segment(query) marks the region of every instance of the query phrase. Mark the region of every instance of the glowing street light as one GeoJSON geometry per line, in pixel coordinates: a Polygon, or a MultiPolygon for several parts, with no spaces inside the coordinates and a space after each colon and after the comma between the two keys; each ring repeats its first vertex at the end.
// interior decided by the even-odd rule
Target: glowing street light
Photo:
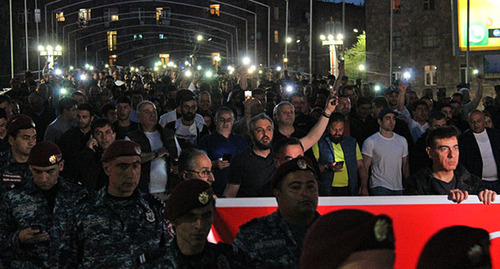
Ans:
{"type": "Polygon", "coordinates": [[[292,38],[291,37],[287,37],[286,39],[286,43],[291,43],[292,42],[292,38]]]}
{"type": "Polygon", "coordinates": [[[62,46],[58,45],[52,46],[53,45],[42,46],[44,45],[39,45],[38,47],[39,55],[42,56],[46,56],[46,57],[48,63],[48,67],[52,69],[56,58],[54,57],[57,56],[61,56],[62,54],[62,46]],[[55,46],[55,50],[54,48],[55,46]]]}
{"type": "Polygon", "coordinates": [[[474,69],[473,72],[474,76],[475,75],[479,74],[479,70],[478,69],[474,69]]]}
{"type": "Polygon", "coordinates": [[[329,50],[330,62],[330,74],[334,75],[337,77],[339,72],[338,69],[338,63],[337,50],[336,45],[343,45],[343,36],[342,34],[338,34],[336,39],[333,38],[335,37],[331,34],[328,35],[328,40],[324,39],[320,39],[322,40],[322,45],[324,46],[328,46],[329,50]]]}
{"type": "Polygon", "coordinates": [[[250,60],[251,61],[249,57],[245,57],[242,59],[242,63],[245,65],[246,65],[250,64],[250,60]]]}
{"type": "Polygon", "coordinates": [[[202,35],[198,35],[197,37],[197,41],[202,41],[203,40],[203,36],[202,35]]]}
{"type": "Polygon", "coordinates": [[[323,40],[321,41],[326,40],[326,36],[323,34],[320,35],[320,40],[323,40]]]}

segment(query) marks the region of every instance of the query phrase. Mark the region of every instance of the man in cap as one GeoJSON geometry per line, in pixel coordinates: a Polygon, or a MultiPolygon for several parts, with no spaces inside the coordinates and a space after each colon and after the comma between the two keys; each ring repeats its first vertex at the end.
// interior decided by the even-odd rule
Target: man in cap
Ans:
{"type": "Polygon", "coordinates": [[[278,210],[270,215],[252,220],[241,226],[239,231],[234,241],[235,245],[252,259],[257,268],[298,268],[299,257],[307,230],[320,215],[316,210],[318,202],[318,187],[317,178],[313,168],[304,158],[300,157],[291,160],[279,166],[273,175],[271,183],[273,192],[278,204],[278,210]]]}
{"type": "Polygon", "coordinates": [[[68,219],[73,215],[75,207],[85,199],[87,193],[84,187],[70,183],[58,175],[64,166],[60,149],[52,142],[45,141],[34,146],[29,155],[28,164],[33,176],[22,185],[4,194],[0,207],[0,252],[6,266],[14,268],[53,268],[57,267],[59,247],[62,238],[68,227],[68,219]]]}
{"type": "Polygon", "coordinates": [[[61,268],[73,268],[79,266],[86,268],[92,268],[104,265],[109,268],[129,268],[135,264],[139,264],[146,261],[150,253],[155,251],[166,242],[168,237],[161,210],[161,204],[149,195],[140,191],[138,187],[141,171],[141,153],[140,146],[133,141],[117,140],[107,148],[102,157],[104,171],[109,177],[109,185],[97,192],[95,196],[89,203],[82,206],[75,215],[74,224],[69,232],[69,236],[64,240],[61,253],[61,268]]]}
{"type": "Polygon", "coordinates": [[[392,221],[387,215],[380,215],[376,216],[368,212],[359,210],[347,209],[332,212],[320,217],[309,230],[304,242],[304,250],[300,259],[301,269],[326,268],[373,268],[377,269],[388,268],[393,268],[395,260],[395,240],[392,221]]]}
{"type": "Polygon", "coordinates": [[[485,188],[480,178],[475,175],[470,173],[463,165],[459,163],[459,155],[458,130],[454,127],[448,126],[432,130],[429,134],[427,140],[427,146],[426,150],[429,157],[432,161],[432,165],[422,169],[408,178],[405,190],[405,194],[416,195],[448,195],[450,200],[459,203],[467,199],[469,194],[478,195],[479,200],[486,204],[492,203],[496,197],[496,192],[485,188]]]}
{"type": "Polygon", "coordinates": [[[242,258],[232,246],[224,243],[215,244],[207,242],[207,237],[214,219],[215,209],[216,211],[214,196],[209,184],[201,180],[190,180],[179,183],[174,189],[169,197],[165,210],[166,219],[171,222],[175,231],[175,237],[169,241],[164,252],[158,260],[154,262],[156,268],[245,268],[242,258]]]}
{"type": "Polygon", "coordinates": [[[13,189],[16,185],[20,185],[25,182],[26,179],[32,176],[27,163],[31,149],[36,145],[36,132],[35,125],[29,116],[21,114],[12,117],[7,124],[7,135],[6,137],[10,145],[10,149],[1,153],[0,154],[0,194],[8,190],[13,189]]]}
{"type": "MultiPolygon", "coordinates": [[[[408,153],[408,144],[405,138],[393,132],[396,122],[396,117],[398,113],[389,108],[385,108],[379,113],[378,120],[380,131],[366,139],[362,147],[362,153],[364,161],[365,169],[371,169],[370,184],[370,195],[402,195],[403,191],[403,180],[409,176],[408,153]]],[[[361,190],[363,194],[367,194],[368,182],[361,182],[361,190]]]]}

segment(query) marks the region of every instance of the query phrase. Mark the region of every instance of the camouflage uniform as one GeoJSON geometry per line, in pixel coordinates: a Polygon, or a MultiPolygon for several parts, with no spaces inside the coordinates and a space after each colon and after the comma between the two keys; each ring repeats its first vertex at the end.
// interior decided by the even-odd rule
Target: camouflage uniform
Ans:
{"type": "Polygon", "coordinates": [[[166,269],[209,269],[246,268],[250,268],[248,264],[244,262],[244,258],[243,254],[239,253],[237,248],[229,244],[219,243],[220,244],[206,243],[202,253],[194,255],[191,257],[183,255],[178,248],[175,237],[173,238],[162,251],[161,253],[158,253],[159,258],[150,264],[145,264],[143,268],[166,269]]]}
{"type": "Polygon", "coordinates": [[[57,266],[59,245],[61,239],[67,231],[68,223],[69,218],[73,215],[75,206],[87,198],[87,192],[84,187],[70,183],[59,177],[58,184],[52,188],[59,188],[56,195],[54,207],[51,211],[48,203],[42,191],[33,183],[32,179],[28,179],[24,185],[19,186],[12,190],[4,194],[0,206],[0,251],[4,262],[10,262],[12,268],[53,268],[57,266]],[[42,230],[48,232],[49,236],[48,240],[31,244],[21,245],[19,241],[19,232],[24,229],[28,228],[34,224],[42,224],[42,230]]]}
{"type": "Polygon", "coordinates": [[[166,230],[161,210],[161,203],[155,200],[148,194],[141,193],[137,188],[132,197],[122,198],[111,197],[107,192],[107,187],[97,192],[94,198],[87,204],[81,206],[75,216],[75,223],[61,247],[61,262],[62,268],[129,268],[138,263],[141,258],[154,252],[168,241],[169,237],[166,230]]]}
{"type": "Polygon", "coordinates": [[[27,178],[31,178],[31,173],[29,167],[27,163],[17,163],[12,155],[12,151],[8,150],[0,153],[0,195],[7,191],[12,189],[19,185],[21,185],[25,182],[27,178]]]}
{"type": "MultiPolygon", "coordinates": [[[[241,226],[239,231],[233,243],[237,247],[251,258],[255,264],[257,268],[299,268],[299,259],[302,249],[302,244],[304,239],[305,233],[298,242],[290,227],[277,211],[268,216],[254,219],[241,226]]],[[[316,213],[316,218],[320,216],[316,213]]]]}

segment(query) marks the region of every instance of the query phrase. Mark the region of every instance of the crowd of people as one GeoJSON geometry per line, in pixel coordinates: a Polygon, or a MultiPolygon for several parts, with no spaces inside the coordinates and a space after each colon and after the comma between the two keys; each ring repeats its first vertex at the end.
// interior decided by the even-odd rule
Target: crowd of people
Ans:
{"type": "MultiPolygon", "coordinates": [[[[461,84],[450,97],[442,90],[424,89],[419,96],[409,85],[396,82],[379,94],[369,82],[350,84],[341,67],[339,77],[312,75],[307,78],[301,74],[266,70],[250,75],[241,67],[234,74],[219,72],[216,77],[205,77],[198,72],[188,76],[181,70],[169,68],[159,72],[144,68],[138,70],[107,68],[97,72],[81,69],[46,72],[38,81],[27,71],[22,83],[19,77],[11,80],[11,90],[0,96],[0,196],[0,267],[15,268],[296,268],[352,266],[372,263],[384,268],[394,263],[394,241],[391,218],[355,211],[335,212],[321,217],[316,210],[319,196],[339,196],[418,195],[441,194],[458,203],[475,194],[483,204],[493,203],[500,188],[500,133],[495,127],[500,126],[500,86],[495,86],[496,97],[483,96],[482,77],[477,78],[477,89],[461,84]],[[216,199],[226,197],[276,197],[279,209],[271,215],[250,221],[241,227],[232,244],[208,244],[207,238],[214,216],[216,199]],[[341,251],[342,255],[326,260],[317,253],[330,253],[339,247],[328,241],[345,240],[345,234],[360,236],[341,251]],[[350,225],[341,226],[326,238],[317,231],[344,220],[350,225]]],[[[471,258],[471,264],[491,264],[487,254],[471,258]]],[[[482,244],[482,254],[489,244],[482,244]]],[[[483,240],[483,233],[474,232],[483,240]]]]}

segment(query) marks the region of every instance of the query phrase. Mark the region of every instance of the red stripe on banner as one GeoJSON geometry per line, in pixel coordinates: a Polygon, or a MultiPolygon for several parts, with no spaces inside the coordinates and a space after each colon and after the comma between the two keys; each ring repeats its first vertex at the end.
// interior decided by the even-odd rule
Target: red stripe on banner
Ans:
{"type": "MultiPolygon", "coordinates": [[[[415,268],[421,251],[430,237],[442,228],[454,225],[463,225],[486,229],[492,236],[491,253],[493,261],[493,268],[500,268],[500,241],[498,237],[500,230],[500,204],[494,204],[487,206],[479,203],[477,196],[471,196],[466,203],[458,205],[446,200],[445,196],[405,196],[401,197],[370,197],[336,198],[320,198],[320,206],[318,206],[318,212],[323,215],[329,212],[342,209],[360,209],[376,214],[385,214],[391,217],[394,223],[394,229],[396,240],[396,268],[415,268]]],[[[217,199],[217,212],[214,219],[214,236],[217,241],[232,242],[241,225],[254,218],[268,215],[276,210],[275,199],[271,198],[265,199],[256,199],[254,203],[250,198],[243,199],[217,199]]]]}

